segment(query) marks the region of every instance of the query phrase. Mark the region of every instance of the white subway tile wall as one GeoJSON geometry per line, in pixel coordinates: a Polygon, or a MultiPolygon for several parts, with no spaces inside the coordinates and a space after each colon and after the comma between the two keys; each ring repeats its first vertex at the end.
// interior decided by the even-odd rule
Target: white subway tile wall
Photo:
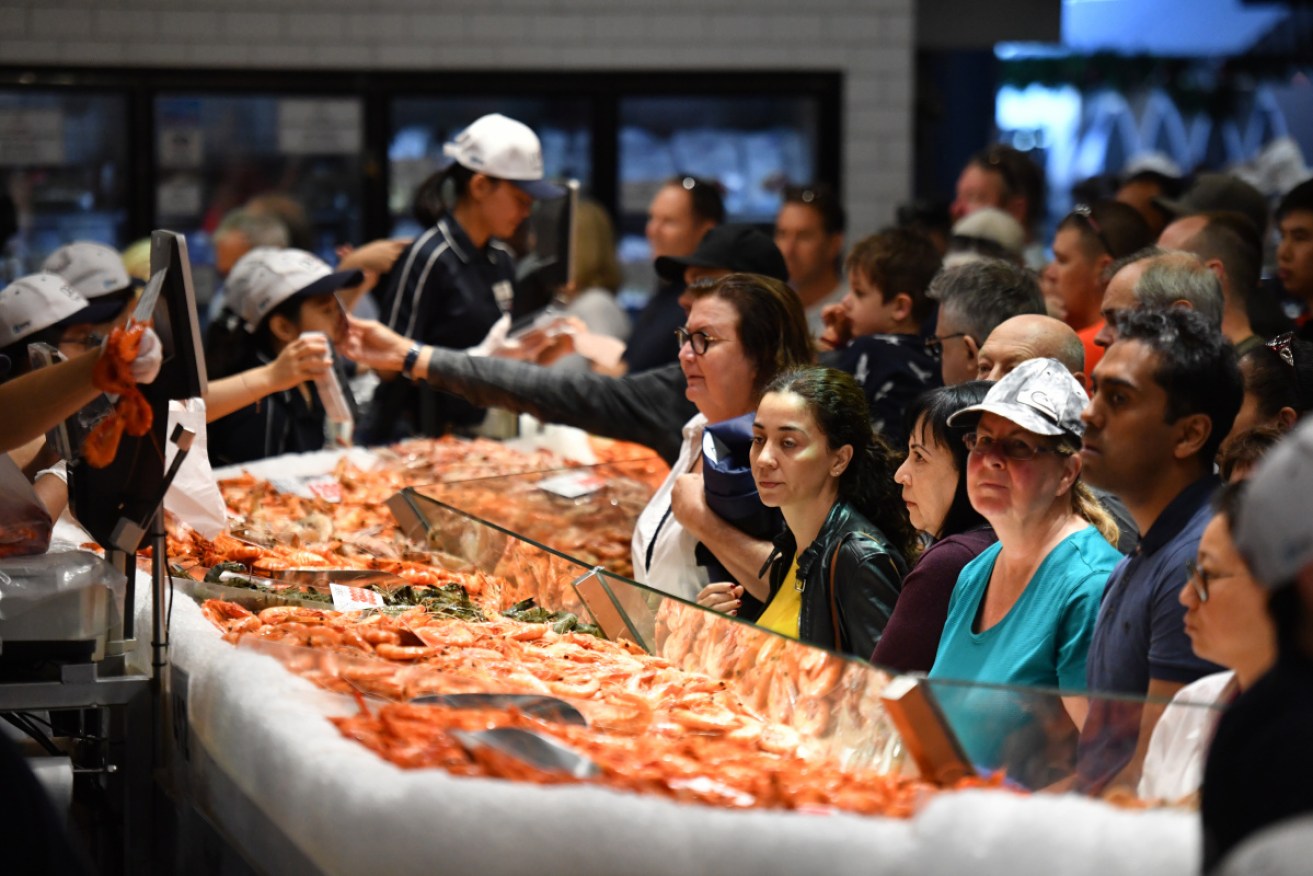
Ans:
{"type": "Polygon", "coordinates": [[[169,66],[458,70],[690,69],[826,70],[844,73],[843,124],[845,197],[853,236],[867,233],[892,221],[894,207],[911,192],[914,0],[711,0],[504,0],[491,4],[484,0],[335,0],[0,0],[0,57],[3,63],[169,66]]]}

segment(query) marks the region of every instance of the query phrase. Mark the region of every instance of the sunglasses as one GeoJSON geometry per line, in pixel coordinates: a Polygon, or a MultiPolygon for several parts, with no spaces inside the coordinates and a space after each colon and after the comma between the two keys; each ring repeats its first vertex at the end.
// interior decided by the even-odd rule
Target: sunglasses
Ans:
{"type": "Polygon", "coordinates": [[[1104,249],[1109,255],[1113,255],[1113,250],[1100,225],[1093,215],[1092,208],[1086,204],[1077,204],[1069,215],[1080,218],[1089,230],[1095,235],[1104,249]]]}
{"type": "Polygon", "coordinates": [[[1034,445],[1021,438],[1015,437],[999,439],[972,431],[963,436],[963,441],[970,453],[979,456],[996,453],[1007,459],[1022,462],[1031,461],[1038,455],[1047,453],[1062,456],[1068,454],[1058,448],[1045,445],[1034,445]]]}

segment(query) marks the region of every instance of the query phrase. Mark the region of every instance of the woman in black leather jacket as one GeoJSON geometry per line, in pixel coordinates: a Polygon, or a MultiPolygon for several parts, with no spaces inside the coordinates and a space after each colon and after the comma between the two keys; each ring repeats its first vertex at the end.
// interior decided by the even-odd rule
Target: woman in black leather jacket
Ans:
{"type": "Polygon", "coordinates": [[[871,654],[892,612],[917,538],[892,477],[898,462],[892,449],[871,430],[864,392],[850,375],[831,369],[811,368],[784,374],[769,385],[758,408],[753,426],[752,469],[762,503],[780,508],[788,527],[778,536],[769,561],[771,597],[757,624],[806,642],[866,658],[871,654]]]}

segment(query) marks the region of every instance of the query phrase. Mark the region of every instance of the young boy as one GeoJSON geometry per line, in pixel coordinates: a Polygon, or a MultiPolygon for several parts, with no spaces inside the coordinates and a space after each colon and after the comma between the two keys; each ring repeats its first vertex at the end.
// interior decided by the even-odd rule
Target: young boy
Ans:
{"type": "Polygon", "coordinates": [[[1313,335],[1310,314],[1313,309],[1313,180],[1307,180],[1287,193],[1277,208],[1276,219],[1280,240],[1277,250],[1277,276],[1287,295],[1302,305],[1303,313],[1299,318],[1300,334],[1307,339],[1313,335]]]}
{"type": "Polygon", "coordinates": [[[906,229],[888,229],[865,238],[854,246],[846,261],[849,291],[840,303],[827,310],[826,330],[820,340],[821,349],[835,350],[834,366],[850,373],[863,385],[870,407],[873,427],[896,447],[903,446],[902,414],[907,403],[922,391],[941,385],[940,368],[936,355],[944,343],[961,342],[952,337],[924,340],[921,327],[932,313],[933,303],[925,293],[942,260],[928,237],[906,229]]]}

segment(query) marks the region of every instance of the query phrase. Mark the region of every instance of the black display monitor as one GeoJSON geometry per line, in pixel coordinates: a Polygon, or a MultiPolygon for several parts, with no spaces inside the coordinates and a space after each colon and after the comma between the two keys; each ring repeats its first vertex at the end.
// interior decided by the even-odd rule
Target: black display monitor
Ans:
{"type": "Polygon", "coordinates": [[[518,321],[534,316],[551,303],[555,295],[573,277],[574,259],[574,228],[579,188],[578,181],[568,180],[564,183],[566,196],[536,202],[529,219],[528,239],[529,251],[517,265],[517,291],[511,316],[518,321]]]}
{"type": "Polygon", "coordinates": [[[162,499],[169,401],[204,396],[207,386],[204,353],[185,239],[175,232],[156,230],[151,237],[151,279],[133,311],[136,320],[150,319],[161,342],[163,359],[159,375],[153,382],[139,387],[153,410],[153,426],[140,438],[123,434],[115,459],[105,468],[93,468],[80,458],[68,460],[70,506],[75,517],[101,546],[131,553],[138,548],[136,535],[126,544],[114,535],[123,519],[144,530],[162,499]]]}

